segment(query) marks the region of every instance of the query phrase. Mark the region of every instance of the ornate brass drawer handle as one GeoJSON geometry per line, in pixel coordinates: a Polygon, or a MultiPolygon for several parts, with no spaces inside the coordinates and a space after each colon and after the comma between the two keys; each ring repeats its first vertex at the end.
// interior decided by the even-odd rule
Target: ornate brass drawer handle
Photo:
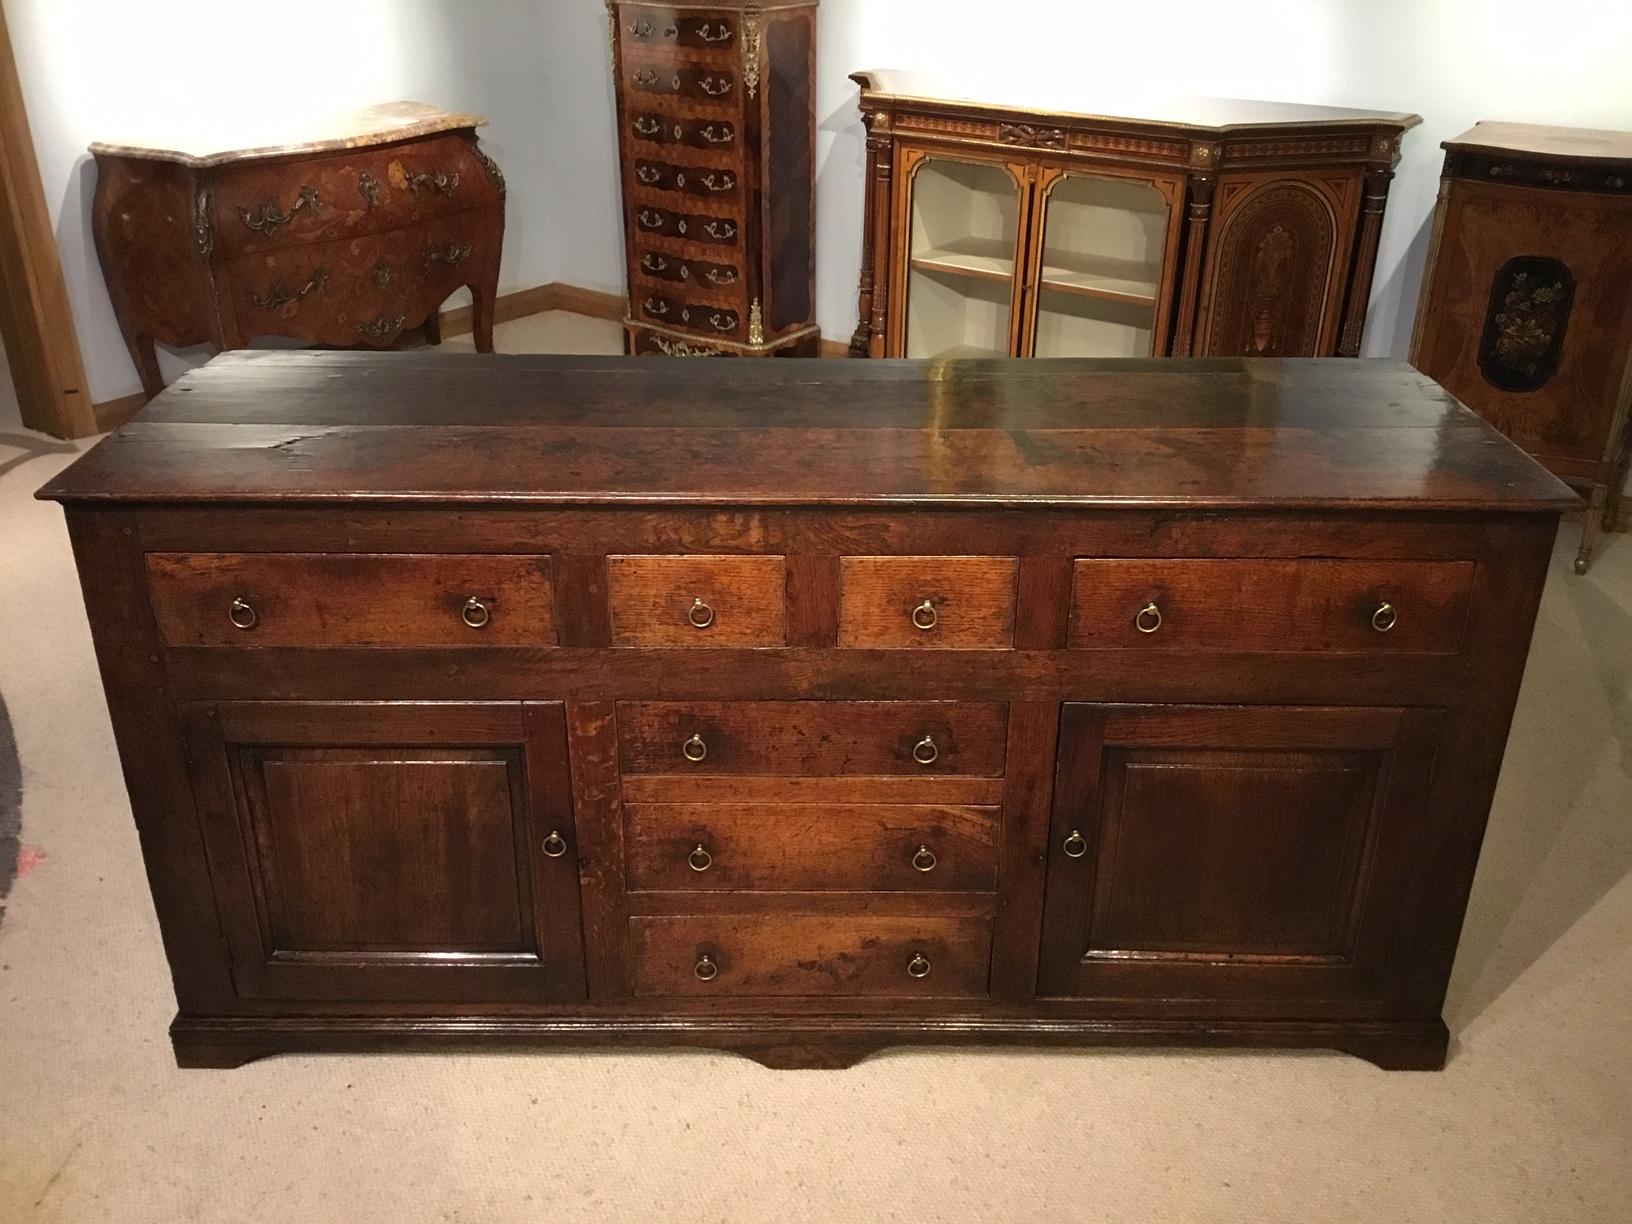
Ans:
{"type": "Polygon", "coordinates": [[[665,258],[651,253],[646,253],[641,260],[641,268],[647,272],[656,274],[666,271],[670,265],[665,258]]]}
{"type": "Polygon", "coordinates": [[[655,230],[661,229],[666,219],[664,214],[650,209],[642,208],[637,214],[637,219],[642,226],[648,229],[655,230]]]}
{"type": "Polygon", "coordinates": [[[472,245],[468,243],[451,243],[443,247],[430,247],[424,254],[424,263],[427,268],[437,262],[444,262],[451,268],[463,262],[472,252],[472,245]]]}
{"type": "Polygon", "coordinates": [[[737,228],[734,222],[715,220],[705,226],[704,230],[709,236],[719,240],[730,240],[736,238],[737,228]]]}
{"type": "Polygon", "coordinates": [[[713,860],[712,856],[703,844],[699,844],[688,856],[688,865],[692,871],[699,873],[706,872],[711,867],[713,860]]]}
{"type": "Polygon", "coordinates": [[[291,223],[302,209],[316,211],[320,202],[316,188],[310,185],[301,186],[296,202],[285,213],[273,202],[269,201],[263,204],[260,209],[253,212],[241,207],[237,210],[241,220],[246,227],[255,232],[270,235],[278,229],[291,223]]]}
{"type": "Polygon", "coordinates": [[[915,979],[922,979],[928,977],[932,969],[930,961],[920,952],[915,952],[907,964],[906,970],[909,976],[915,979]]]}
{"type": "Polygon", "coordinates": [[[328,276],[327,270],[317,269],[304,285],[294,290],[289,289],[282,279],[275,280],[265,294],[251,294],[251,300],[256,306],[266,311],[276,313],[314,293],[326,287],[328,276]]]}
{"type": "Polygon", "coordinates": [[[660,317],[668,316],[671,308],[668,302],[648,296],[643,302],[643,306],[647,313],[660,317]]]}
{"type": "Polygon", "coordinates": [[[911,614],[912,624],[921,631],[931,631],[938,625],[938,613],[931,600],[925,599],[922,603],[914,608],[911,614]]]}
{"type": "Polygon", "coordinates": [[[234,599],[229,606],[229,621],[236,628],[242,631],[252,630],[258,622],[258,615],[247,599],[240,597],[234,599]]]}
{"type": "Polygon", "coordinates": [[[1380,633],[1386,633],[1392,630],[1398,622],[1398,615],[1394,605],[1385,601],[1379,605],[1371,615],[1370,622],[1374,630],[1380,633]]]}
{"type": "Polygon", "coordinates": [[[359,192],[365,200],[370,209],[378,206],[380,201],[380,184],[372,175],[365,172],[359,176],[358,185],[359,192]]]}
{"type": "Polygon", "coordinates": [[[378,342],[386,340],[401,331],[406,321],[406,315],[400,313],[395,315],[383,315],[376,319],[368,321],[360,321],[357,325],[358,332],[370,340],[378,342]]]}
{"type": "Polygon", "coordinates": [[[730,25],[722,20],[714,31],[705,20],[698,28],[698,35],[702,41],[710,43],[718,43],[728,41],[733,33],[730,25]]]}
{"type": "Polygon", "coordinates": [[[920,846],[911,858],[911,864],[914,869],[922,873],[927,873],[934,870],[938,862],[937,856],[926,846],[920,846]]]}
{"type": "Polygon", "coordinates": [[[687,614],[688,621],[694,627],[700,630],[708,629],[714,622],[715,618],[714,609],[697,596],[687,614]]]}
{"type": "Polygon", "coordinates": [[[468,627],[479,630],[484,628],[491,622],[491,614],[487,605],[477,598],[473,596],[466,601],[461,610],[461,618],[468,627]]]}
{"type": "Polygon", "coordinates": [[[722,172],[718,174],[711,173],[703,177],[702,182],[711,192],[722,192],[730,190],[736,185],[735,176],[728,172],[722,172]]]}
{"type": "Polygon", "coordinates": [[[698,86],[703,93],[711,97],[722,97],[728,94],[732,87],[732,79],[720,77],[704,77],[699,79],[698,86]]]}
{"type": "Polygon", "coordinates": [[[705,278],[712,284],[719,286],[729,286],[738,282],[738,274],[734,268],[716,268],[708,270],[705,278]]]}
{"type": "Polygon", "coordinates": [[[709,323],[717,332],[730,333],[736,330],[738,320],[736,314],[729,312],[713,312],[708,317],[709,323]]]}
{"type": "Polygon", "coordinates": [[[657,183],[662,177],[661,172],[653,168],[643,165],[637,167],[636,176],[639,182],[648,185],[657,183]]]}
{"type": "Polygon", "coordinates": [[[460,184],[460,176],[458,172],[434,171],[408,175],[407,182],[411,190],[417,192],[423,189],[432,190],[444,196],[451,196],[460,184]]]}
{"type": "Polygon", "coordinates": [[[706,982],[712,980],[718,976],[719,970],[717,965],[710,955],[705,953],[699,957],[694,967],[694,975],[698,980],[706,982]]]}
{"type": "Polygon", "coordinates": [[[543,853],[549,858],[560,858],[566,854],[568,847],[567,842],[557,830],[552,830],[542,844],[543,853]]]}
{"type": "Polygon", "coordinates": [[[926,766],[934,764],[939,759],[939,750],[931,736],[926,735],[915,744],[912,750],[913,759],[921,765],[926,766]]]}
{"type": "Polygon", "coordinates": [[[1082,858],[1086,853],[1088,848],[1086,840],[1082,835],[1079,830],[1073,829],[1062,844],[1062,850],[1067,857],[1074,859],[1082,858]]]}
{"type": "Polygon", "coordinates": [[[707,746],[699,734],[694,733],[682,746],[682,754],[689,762],[696,763],[703,761],[707,755],[707,746]]]}
{"type": "Polygon", "coordinates": [[[661,122],[655,118],[646,116],[636,117],[633,127],[637,134],[643,136],[653,136],[661,130],[661,122]]]}
{"type": "Polygon", "coordinates": [[[1136,614],[1135,623],[1138,631],[1147,635],[1155,633],[1162,626],[1162,614],[1156,602],[1150,602],[1136,614]]]}
{"type": "Polygon", "coordinates": [[[730,144],[734,137],[734,130],[728,125],[724,124],[718,125],[710,124],[699,130],[699,134],[707,143],[721,145],[730,144]]]}

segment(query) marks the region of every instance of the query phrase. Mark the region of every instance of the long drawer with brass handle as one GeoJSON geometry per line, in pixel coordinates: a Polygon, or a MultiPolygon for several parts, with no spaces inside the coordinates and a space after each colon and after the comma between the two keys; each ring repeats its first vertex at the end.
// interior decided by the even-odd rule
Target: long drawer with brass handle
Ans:
{"type": "Polygon", "coordinates": [[[723,246],[736,246],[741,230],[740,222],[729,216],[682,213],[638,201],[631,208],[638,233],[649,236],[653,235],[683,239],[692,242],[723,246]]]}
{"type": "Polygon", "coordinates": [[[739,175],[731,168],[682,165],[637,158],[634,171],[637,184],[656,192],[674,192],[722,202],[732,202],[738,197],[739,175]]]}
{"type": "Polygon", "coordinates": [[[837,996],[974,997],[988,992],[991,922],[983,918],[937,917],[913,918],[798,916],[712,915],[637,917],[631,920],[629,938],[634,991],[637,996],[837,996]]]}
{"type": "Polygon", "coordinates": [[[631,890],[662,892],[719,891],[994,891],[996,886],[999,808],[947,804],[757,803],[626,803],[623,809],[626,871],[631,890]]]}
{"type": "Polygon", "coordinates": [[[997,702],[761,701],[757,702],[619,702],[617,708],[622,769],[631,774],[739,775],[884,775],[1001,777],[1004,768],[1007,708],[997,702]]]}
{"type": "Polygon", "coordinates": [[[696,116],[673,114],[663,110],[651,108],[637,110],[628,118],[627,133],[634,141],[657,146],[672,145],[722,152],[740,149],[739,126],[735,121],[712,115],[696,116]]]}
{"type": "Polygon", "coordinates": [[[734,104],[738,83],[734,72],[721,67],[680,65],[659,61],[640,61],[632,64],[628,70],[628,82],[637,93],[668,95],[707,103],[734,104]]]}
{"type": "Polygon", "coordinates": [[[635,51],[651,47],[681,48],[693,52],[729,52],[734,50],[739,36],[740,14],[657,7],[641,4],[617,18],[619,36],[626,50],[635,51]]]}
{"type": "Polygon", "coordinates": [[[269,646],[356,647],[556,645],[550,556],[445,555],[151,553],[146,558],[148,587],[160,633],[170,646],[269,646]]]}
{"type": "Polygon", "coordinates": [[[739,298],[746,282],[736,265],[703,260],[684,258],[671,253],[642,246],[637,249],[636,266],[640,276],[653,281],[688,284],[705,294],[725,294],[734,299],[739,298]]]}
{"type": "Polygon", "coordinates": [[[638,298],[641,316],[656,323],[686,327],[715,338],[732,339],[740,337],[742,330],[742,315],[733,308],[710,303],[676,299],[659,293],[645,293],[638,298]]]}

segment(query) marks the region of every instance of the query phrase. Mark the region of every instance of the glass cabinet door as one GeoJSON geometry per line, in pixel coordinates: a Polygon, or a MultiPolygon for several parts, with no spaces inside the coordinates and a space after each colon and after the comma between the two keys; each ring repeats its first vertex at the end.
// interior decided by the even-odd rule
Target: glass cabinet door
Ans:
{"type": "Polygon", "coordinates": [[[906,270],[904,356],[911,358],[1004,357],[1014,352],[1016,277],[1023,187],[1013,171],[1004,164],[963,161],[929,155],[910,171],[907,206],[910,226],[909,264],[906,270]]]}
{"type": "Polygon", "coordinates": [[[1042,248],[1035,276],[1037,302],[1031,353],[1037,357],[1145,357],[1157,353],[1168,312],[1162,308],[1164,273],[1178,218],[1174,193],[1149,180],[1062,172],[1038,191],[1042,204],[1042,248]]]}

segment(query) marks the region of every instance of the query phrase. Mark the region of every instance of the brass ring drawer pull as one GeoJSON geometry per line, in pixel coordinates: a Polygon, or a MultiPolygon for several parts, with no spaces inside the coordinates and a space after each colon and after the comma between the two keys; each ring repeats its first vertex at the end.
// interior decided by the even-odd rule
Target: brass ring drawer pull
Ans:
{"type": "Polygon", "coordinates": [[[688,855],[688,864],[691,870],[698,873],[706,872],[711,867],[713,860],[712,856],[704,846],[700,844],[688,855]]]}
{"type": "Polygon", "coordinates": [[[466,625],[473,629],[482,629],[490,623],[491,615],[489,608],[480,600],[475,597],[469,597],[461,609],[461,618],[466,625]]]}
{"type": "Polygon", "coordinates": [[[682,753],[687,760],[695,763],[703,761],[707,755],[707,747],[700,735],[694,733],[690,738],[685,741],[682,747],[682,753]]]}
{"type": "Polygon", "coordinates": [[[926,599],[912,611],[911,618],[915,627],[922,631],[928,631],[934,629],[938,623],[938,614],[931,600],[926,599]]]}
{"type": "Polygon", "coordinates": [[[701,981],[710,981],[717,977],[719,970],[711,956],[705,953],[699,958],[694,967],[694,976],[701,981]]]}
{"type": "Polygon", "coordinates": [[[247,631],[254,628],[258,622],[258,615],[252,605],[245,599],[240,597],[234,599],[229,607],[229,619],[233,626],[242,631],[247,631]]]}
{"type": "Polygon", "coordinates": [[[931,965],[928,959],[920,952],[915,952],[907,964],[906,969],[909,976],[915,979],[924,979],[931,973],[931,965]]]}
{"type": "Polygon", "coordinates": [[[565,855],[568,847],[566,841],[558,831],[552,830],[542,844],[543,853],[550,858],[559,858],[565,855]]]}
{"type": "Polygon", "coordinates": [[[938,759],[939,755],[938,748],[931,736],[926,735],[915,744],[912,750],[913,759],[918,763],[925,766],[933,765],[938,759]]]}
{"type": "Polygon", "coordinates": [[[938,862],[937,856],[926,846],[920,846],[912,857],[911,864],[914,869],[922,873],[927,873],[934,870],[938,862]]]}
{"type": "Polygon", "coordinates": [[[1397,611],[1391,603],[1385,601],[1379,605],[1373,613],[1370,619],[1372,628],[1379,633],[1386,633],[1392,630],[1397,623],[1398,619],[1397,611]]]}
{"type": "Polygon", "coordinates": [[[1073,829],[1062,844],[1062,848],[1067,857],[1074,859],[1084,857],[1089,846],[1079,830],[1073,829]]]}
{"type": "Polygon", "coordinates": [[[1141,633],[1148,634],[1155,633],[1162,625],[1162,614],[1156,602],[1150,602],[1137,613],[1135,620],[1136,627],[1141,633]]]}
{"type": "Polygon", "coordinates": [[[708,629],[715,621],[715,613],[713,608],[699,597],[695,597],[694,601],[687,614],[687,619],[692,626],[700,630],[708,629]]]}

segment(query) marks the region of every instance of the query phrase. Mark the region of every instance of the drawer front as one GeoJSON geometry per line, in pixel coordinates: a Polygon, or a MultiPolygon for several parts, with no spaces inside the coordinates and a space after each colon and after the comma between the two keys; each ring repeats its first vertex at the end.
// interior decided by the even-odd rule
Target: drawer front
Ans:
{"type": "Polygon", "coordinates": [[[734,72],[723,67],[678,65],[659,61],[634,62],[626,67],[626,80],[637,96],[642,94],[685,98],[704,103],[735,105],[737,95],[737,84],[734,72]]]}
{"type": "Polygon", "coordinates": [[[1474,568],[1473,562],[1340,560],[1194,559],[1079,559],[1075,564],[1069,639],[1070,647],[1261,651],[1388,651],[1454,653],[1460,648],[1474,568]]]}
{"type": "Polygon", "coordinates": [[[996,885],[998,808],[923,804],[627,803],[624,807],[626,863],[630,888],[639,891],[993,891],[996,885]]]}
{"type": "Polygon", "coordinates": [[[723,247],[735,247],[738,243],[740,227],[737,221],[731,217],[684,213],[637,202],[632,208],[637,233],[682,239],[687,241],[723,247]]]}
{"type": "Polygon", "coordinates": [[[672,254],[651,249],[640,249],[637,253],[637,271],[641,277],[654,282],[666,282],[694,286],[703,292],[739,296],[744,285],[743,277],[736,265],[682,258],[672,254]]]}
{"type": "Polygon", "coordinates": [[[729,52],[735,48],[739,34],[736,15],[728,13],[683,12],[676,9],[640,6],[624,8],[619,18],[619,36],[624,47],[631,50],[649,50],[653,48],[676,47],[699,51],[729,52]]]}
{"type": "Polygon", "coordinates": [[[680,165],[643,158],[636,158],[633,171],[637,184],[654,192],[670,192],[734,204],[739,196],[739,182],[737,172],[727,168],[680,165]]]}
{"type": "Polygon", "coordinates": [[[705,358],[722,357],[734,357],[739,355],[733,351],[711,348],[699,340],[689,337],[684,340],[644,331],[636,331],[632,339],[633,351],[635,355],[705,358]]]}
{"type": "Polygon", "coordinates": [[[623,771],[636,774],[760,775],[923,775],[1002,776],[1006,746],[1006,706],[1000,703],[791,701],[735,703],[677,702],[619,703],[617,710],[623,771]]]}
{"type": "Polygon", "coordinates": [[[640,296],[640,313],[643,318],[660,325],[692,329],[724,339],[741,339],[742,319],[739,312],[729,307],[687,301],[655,293],[647,293],[640,296]]]}
{"type": "Polygon", "coordinates": [[[780,556],[613,556],[607,558],[612,645],[626,647],[772,647],[785,645],[785,561],[780,556]]]}
{"type": "Polygon", "coordinates": [[[229,261],[227,278],[232,309],[243,336],[286,335],[322,344],[391,346],[405,331],[422,323],[454,292],[498,263],[502,234],[496,215],[482,211],[452,216],[384,234],[240,256],[229,261]]]}
{"type": "Polygon", "coordinates": [[[290,161],[248,162],[217,171],[213,177],[214,231],[223,252],[229,256],[387,231],[501,201],[501,193],[468,137],[452,134],[400,145],[346,151],[337,155],[290,161]]]}
{"type": "Polygon", "coordinates": [[[553,646],[556,642],[552,605],[551,561],[548,556],[454,555],[153,553],[147,556],[148,583],[160,632],[170,646],[553,646]]]}
{"type": "Polygon", "coordinates": [[[670,145],[725,152],[737,150],[741,145],[737,124],[733,120],[708,116],[697,117],[676,115],[653,109],[642,109],[635,107],[629,120],[629,135],[638,145],[663,146],[670,145]]]}
{"type": "Polygon", "coordinates": [[[1016,558],[982,557],[842,557],[838,644],[842,647],[971,649],[1012,647],[1018,567],[1016,558]]]}
{"type": "Polygon", "coordinates": [[[630,951],[637,996],[836,996],[969,997],[987,994],[991,940],[989,920],[965,918],[851,918],[756,916],[636,917],[630,923],[630,951]]]}

